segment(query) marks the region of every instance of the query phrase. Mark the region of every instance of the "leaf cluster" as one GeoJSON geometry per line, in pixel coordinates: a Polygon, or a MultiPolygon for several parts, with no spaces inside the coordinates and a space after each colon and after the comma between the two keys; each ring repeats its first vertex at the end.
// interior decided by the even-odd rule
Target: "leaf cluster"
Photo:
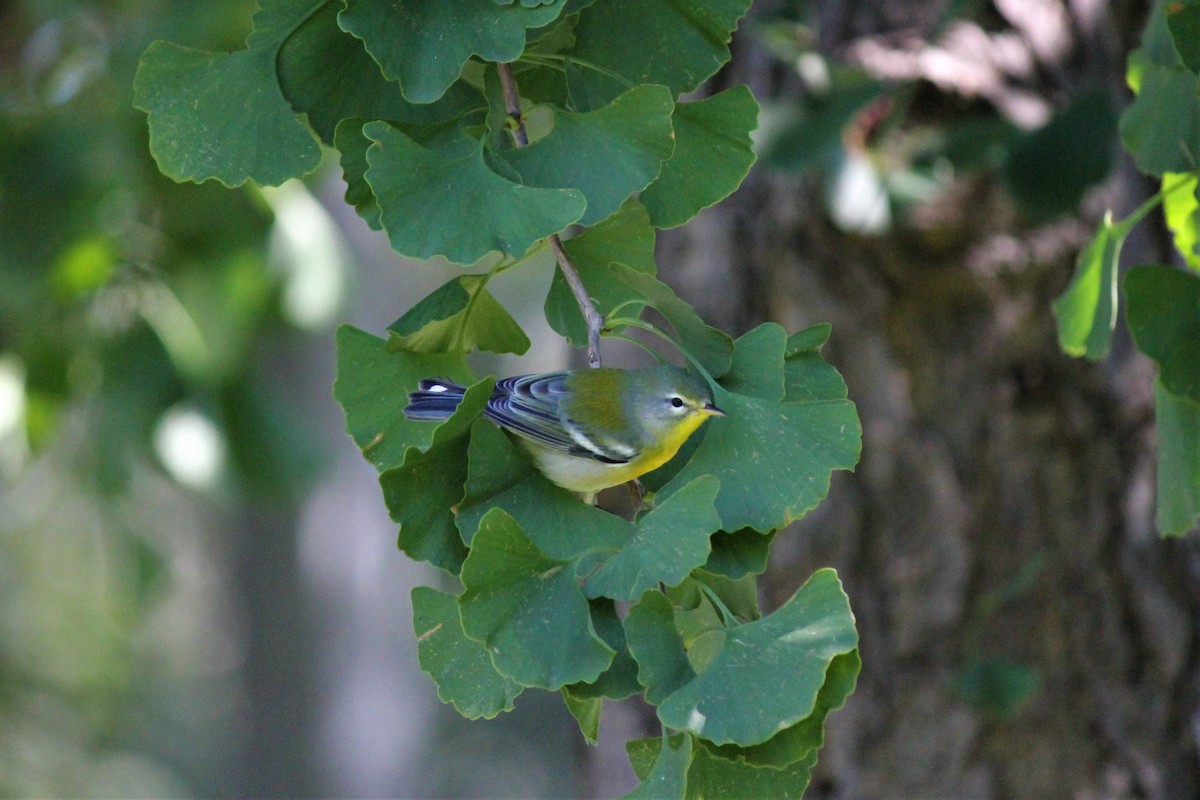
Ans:
{"type": "Polygon", "coordinates": [[[1069,354],[1099,361],[1108,355],[1119,306],[1124,302],[1127,323],[1138,348],[1157,363],[1159,373],[1155,388],[1158,432],[1158,498],[1156,522],[1161,535],[1183,535],[1200,521],[1200,249],[1200,47],[1200,1],[1157,3],[1143,34],[1142,46],[1128,58],[1127,80],[1137,97],[1120,117],[1121,140],[1141,170],[1161,180],[1161,190],[1126,218],[1115,222],[1109,211],[1089,245],[1080,253],[1070,285],[1054,304],[1061,348],[1069,354]],[[1142,265],[1132,268],[1121,282],[1117,266],[1123,243],[1135,226],[1160,205],[1179,257],[1178,265],[1142,265]]]}
{"type": "Polygon", "coordinates": [[[824,714],[841,704],[857,673],[857,636],[848,604],[832,571],[819,572],[786,605],[763,617],[758,606],[754,579],[765,567],[774,532],[815,505],[827,491],[831,471],[856,464],[862,432],[840,376],[818,354],[829,328],[822,325],[790,336],[770,322],[732,342],[716,399],[730,414],[698,434],[693,445],[645,481],[655,489],[653,508],[627,520],[584,503],[540,474],[512,439],[481,415],[494,383],[490,378],[471,384],[453,417],[440,424],[407,421],[400,411],[405,393],[430,374],[471,381],[462,353],[415,352],[346,325],[338,333],[338,375],[334,393],[345,408],[349,432],[378,470],[386,504],[400,526],[399,547],[413,558],[430,562],[457,577],[462,589],[455,594],[420,588],[413,595],[421,665],[438,684],[439,696],[468,717],[490,717],[510,709],[525,687],[560,691],[589,741],[596,740],[603,702],[641,694],[658,707],[663,726],[696,736],[695,765],[709,758],[743,771],[767,768],[781,786],[802,787],[820,744],[824,714]],[[843,671],[852,673],[831,698],[825,687],[843,671]]]}
{"type": "MultiPolygon", "coordinates": [[[[339,329],[335,396],[346,412],[347,431],[375,468],[404,553],[443,569],[458,585],[453,593],[420,587],[412,594],[420,660],[444,700],[472,719],[506,712],[527,687],[559,692],[589,741],[595,742],[604,702],[640,694],[657,707],[665,738],[630,746],[633,763],[644,765],[644,796],[741,796],[749,781],[771,796],[801,795],[823,739],[823,719],[852,692],[859,669],[854,617],[835,573],[820,570],[781,608],[762,614],[755,584],[777,531],[813,508],[827,494],[831,473],[857,464],[862,427],[841,377],[819,354],[830,328],[822,324],[791,335],[769,322],[734,340],[709,325],[655,273],[655,230],[680,225],[736,189],[754,161],[749,139],[758,108],[745,86],[682,102],[729,58],[728,41],[750,0],[458,0],[264,0],[244,50],[211,54],[157,42],[144,54],[135,87],[138,106],[148,113],[152,151],[164,173],[181,180],[273,183],[314,169],[321,143],[338,150],[350,205],[402,255],[482,265],[485,271],[453,277],[390,325],[387,340],[348,326],[339,329]],[[612,338],[657,335],[709,379],[726,418],[710,421],[671,462],[644,478],[653,502],[629,520],[596,508],[544,478],[510,437],[482,416],[495,381],[474,378],[465,358],[472,350],[523,354],[531,342],[487,286],[542,251],[551,237],[561,246],[612,338]],[[410,421],[402,413],[407,394],[428,376],[452,379],[468,387],[454,414],[441,423],[410,421]]],[[[590,334],[575,296],[561,272],[548,288],[544,312],[553,330],[581,346],[590,334]]]]}

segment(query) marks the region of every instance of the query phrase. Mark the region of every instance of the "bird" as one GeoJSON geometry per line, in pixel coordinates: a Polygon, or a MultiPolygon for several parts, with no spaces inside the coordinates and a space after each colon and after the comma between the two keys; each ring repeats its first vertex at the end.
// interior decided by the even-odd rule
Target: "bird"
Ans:
{"type": "MultiPolygon", "coordinates": [[[[637,369],[595,368],[513,376],[499,380],[485,406],[484,415],[517,438],[540,471],[553,483],[581,495],[585,502],[592,503],[598,491],[630,481],[668,462],[685,442],[709,418],[727,415],[715,405],[712,390],[703,379],[672,364],[637,369]]],[[[431,378],[419,381],[418,391],[410,393],[403,414],[410,420],[448,420],[463,398],[466,388],[450,381],[431,378]]]]}

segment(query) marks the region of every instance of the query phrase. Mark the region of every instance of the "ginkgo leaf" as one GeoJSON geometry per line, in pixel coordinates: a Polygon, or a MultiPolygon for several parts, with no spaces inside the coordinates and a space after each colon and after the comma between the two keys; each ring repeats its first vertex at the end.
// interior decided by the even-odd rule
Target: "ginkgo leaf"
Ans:
{"type": "Polygon", "coordinates": [[[611,662],[616,652],[598,637],[593,627],[587,601],[581,592],[570,564],[546,556],[524,533],[515,520],[501,509],[492,509],[481,520],[460,575],[465,589],[458,602],[465,633],[485,645],[498,672],[526,686],[557,690],[570,683],[595,681],[611,662]]]}
{"type": "Polygon", "coordinates": [[[482,350],[495,353],[525,354],[531,344],[521,327],[486,288],[484,275],[463,275],[452,279],[428,295],[388,328],[393,334],[388,347],[424,353],[482,350]]]}
{"type": "Polygon", "coordinates": [[[422,145],[387,122],[372,122],[363,127],[363,133],[375,143],[366,152],[367,178],[381,210],[381,222],[395,251],[418,259],[442,255],[454,263],[469,264],[496,250],[511,256],[522,256],[532,243],[558,231],[581,218],[587,201],[573,189],[539,189],[513,183],[492,171],[485,162],[482,143],[460,133],[439,137],[422,145]]]}
{"type": "Polygon", "coordinates": [[[576,46],[567,52],[589,68],[568,71],[572,97],[580,108],[591,109],[605,104],[624,90],[626,84],[611,75],[616,75],[632,84],[658,83],[667,85],[676,96],[694,90],[730,59],[729,42],[738,22],[750,7],[750,0],[609,0],[591,5],[581,13],[576,29],[576,46]]]}
{"type": "Polygon", "coordinates": [[[456,0],[452,2],[424,2],[420,0],[345,0],[345,9],[340,12],[338,22],[343,29],[360,39],[387,79],[398,82],[406,99],[416,103],[431,103],[439,99],[458,78],[464,64],[473,54],[485,60],[500,63],[515,61],[524,51],[527,29],[543,26],[555,20],[563,10],[566,0],[556,0],[531,7],[521,4],[501,5],[492,0],[456,0]]]}
{"type": "Polygon", "coordinates": [[[627,601],[636,599],[645,591],[659,584],[670,586],[678,584],[695,568],[705,563],[710,553],[710,535],[720,527],[721,522],[713,507],[720,484],[711,476],[702,476],[681,489],[639,520],[631,537],[584,582],[584,591],[590,597],[605,597],[627,601]]]}
{"type": "Polygon", "coordinates": [[[647,703],[656,704],[695,678],[696,673],[686,655],[686,643],[676,625],[675,610],[671,603],[660,591],[648,591],[629,611],[623,623],[628,647],[638,666],[638,681],[644,687],[647,703]]]}
{"type": "Polygon", "coordinates": [[[1200,275],[1164,265],[1141,265],[1129,271],[1124,282],[1129,328],[1139,349],[1159,365],[1159,380],[1168,391],[1200,402],[1200,275]]]}
{"type": "Polygon", "coordinates": [[[782,527],[799,518],[826,495],[832,470],[852,468],[857,463],[861,444],[861,429],[853,403],[844,399],[783,399],[787,384],[784,373],[786,337],[781,327],[769,322],[736,340],[729,380],[739,391],[717,390],[715,401],[728,416],[711,420],[694,453],[681,465],[673,461],[663,468],[665,475],[677,470],[663,486],[653,474],[646,478],[662,497],[706,473],[716,476],[722,482],[716,505],[724,530],[752,529],[763,532],[782,527]]]}
{"type": "Polygon", "coordinates": [[[612,215],[631,194],[644,188],[659,175],[663,161],[672,155],[675,144],[671,120],[674,102],[667,87],[650,84],[631,89],[596,111],[579,113],[556,109],[553,129],[548,135],[526,147],[498,154],[515,169],[524,185],[543,188],[578,189],[587,199],[586,211],[579,222],[588,227],[612,215]]]}
{"type": "Polygon", "coordinates": [[[841,707],[855,688],[862,663],[857,649],[837,656],[830,662],[812,713],[801,721],[778,732],[764,743],[750,747],[739,747],[735,745],[712,746],[709,751],[725,760],[761,767],[783,768],[806,760],[824,745],[824,722],[829,713],[841,707]]]}
{"type": "Polygon", "coordinates": [[[381,75],[380,66],[367,54],[362,41],[338,27],[338,14],[343,6],[341,0],[328,0],[287,35],[278,51],[277,66],[279,87],[293,110],[305,114],[314,131],[328,144],[334,144],[336,126],[346,118],[380,119],[410,123],[432,123],[456,119],[473,110],[485,108],[482,94],[465,81],[455,81],[436,102],[421,104],[411,102],[404,97],[398,84],[381,75]]]}
{"type": "Polygon", "coordinates": [[[647,209],[655,227],[670,228],[684,224],[703,209],[720,201],[739,187],[756,159],[749,134],[757,127],[758,106],[747,86],[737,86],[704,99],[676,105],[672,121],[676,143],[673,155],[663,164],[660,176],[640,194],[639,199],[647,209]]]}
{"type": "Polygon", "coordinates": [[[1188,397],[1173,394],[1156,381],[1155,390],[1155,419],[1157,430],[1157,495],[1156,524],[1161,536],[1182,536],[1194,528],[1200,521],[1200,460],[1195,456],[1200,450],[1200,404],[1188,397]]]}
{"type": "MultiPolygon", "coordinates": [[[[731,762],[716,756],[712,746],[685,733],[670,737],[669,741],[678,746],[686,739],[692,740],[692,754],[686,777],[686,789],[682,797],[688,800],[744,800],[748,798],[771,798],[775,800],[801,800],[811,779],[811,771],[816,763],[816,752],[811,753],[807,759],[782,768],[758,767],[741,762],[731,762]]],[[[661,756],[661,738],[633,740],[627,743],[627,750],[636,774],[646,780],[661,756]]]]}
{"type": "MultiPolygon", "coordinates": [[[[385,501],[394,521],[400,523],[398,547],[414,560],[426,561],[453,574],[457,574],[468,551],[459,535],[455,522],[455,511],[462,498],[467,477],[467,452],[471,425],[481,413],[491,394],[494,382],[490,377],[470,387],[450,418],[434,427],[432,441],[427,449],[409,448],[401,465],[381,472],[380,481],[385,501]]],[[[433,427],[435,423],[423,422],[428,426],[433,427]]]]}
{"type": "Polygon", "coordinates": [[[363,134],[362,129],[369,120],[358,118],[349,118],[339,123],[334,134],[334,147],[339,151],[341,167],[346,188],[344,198],[372,230],[382,230],[379,207],[373,191],[364,176],[368,168],[366,152],[373,142],[363,134]]]}
{"type": "Polygon", "coordinates": [[[663,699],[657,712],[664,725],[689,731],[716,744],[736,744],[743,747],[758,744],[813,714],[830,663],[839,655],[856,650],[858,638],[849,604],[835,572],[827,569],[816,572],[784,605],[762,619],[725,630],[720,650],[707,669],[663,699]]]}
{"type": "MultiPolygon", "coordinates": [[[[638,771],[643,783],[636,789],[625,796],[625,800],[683,800],[686,795],[688,770],[692,760],[693,739],[684,733],[670,737],[659,738],[659,747],[653,758],[653,766],[638,771]]],[[[635,757],[631,748],[631,761],[635,757]]],[[[637,739],[629,745],[638,744],[637,739]]]]}
{"type": "Polygon", "coordinates": [[[412,590],[413,625],[417,638],[418,658],[421,669],[432,678],[437,687],[439,699],[446,703],[452,703],[457,711],[468,719],[491,718],[514,707],[515,699],[525,688],[496,672],[484,647],[478,642],[467,638],[462,629],[456,598],[452,595],[426,587],[417,587],[412,590]]]}
{"type": "Polygon", "coordinates": [[[1117,263],[1124,240],[1124,229],[1114,225],[1110,213],[1106,215],[1090,244],[1078,255],[1074,274],[1066,290],[1054,301],[1053,311],[1057,321],[1060,347],[1069,355],[1084,356],[1093,361],[1107,356],[1117,312],[1117,263]]]}
{"type": "Polygon", "coordinates": [[[1197,169],[1196,154],[1200,152],[1200,99],[1196,96],[1200,88],[1200,79],[1184,66],[1168,67],[1145,63],[1142,70],[1137,96],[1121,115],[1119,127],[1122,142],[1133,156],[1139,169],[1157,177],[1168,172],[1189,172],[1197,169]]]}
{"type": "Polygon", "coordinates": [[[272,186],[314,170],[320,164],[320,146],[288,106],[275,77],[275,48],[269,45],[225,53],[210,53],[156,41],[143,54],[134,83],[135,107],[147,112],[150,134],[150,150],[162,172],[176,180],[202,182],[213,178],[227,187],[239,186],[249,181],[272,186]]]}

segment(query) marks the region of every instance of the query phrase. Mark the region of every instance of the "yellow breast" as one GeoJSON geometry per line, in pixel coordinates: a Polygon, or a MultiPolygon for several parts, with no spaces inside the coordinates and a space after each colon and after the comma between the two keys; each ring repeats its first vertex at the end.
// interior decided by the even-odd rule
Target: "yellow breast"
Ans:
{"type": "Polygon", "coordinates": [[[697,414],[682,419],[656,444],[644,450],[627,463],[611,464],[588,457],[574,455],[522,437],[518,439],[530,454],[539,470],[554,483],[572,491],[589,494],[630,481],[661,466],[671,459],[686,440],[708,417],[703,414],[697,414]]]}

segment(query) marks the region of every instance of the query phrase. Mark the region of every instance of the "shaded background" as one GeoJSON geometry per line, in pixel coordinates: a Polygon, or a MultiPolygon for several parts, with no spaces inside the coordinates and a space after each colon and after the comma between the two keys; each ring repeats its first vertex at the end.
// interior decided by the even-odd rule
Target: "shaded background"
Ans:
{"type": "MultiPolygon", "coordinates": [[[[399,555],[371,468],[346,438],[332,394],[332,327],[343,320],[377,333],[450,274],[443,266],[402,262],[344,206],[335,163],[300,184],[262,191],[174,184],[156,173],[130,89],[138,55],[155,38],[210,50],[239,48],[254,8],[252,1],[0,2],[0,793],[17,796],[611,796],[635,785],[620,743],[650,727],[637,706],[608,707],[598,751],[586,748],[556,696],[525,692],[512,715],[468,724],[442,705],[416,663],[408,589],[439,577],[399,555]]],[[[819,566],[838,567],[860,623],[864,668],[856,695],[832,719],[810,797],[1185,798],[1200,796],[1200,551],[1195,538],[1163,542],[1153,533],[1152,367],[1119,331],[1112,358],[1093,366],[1059,354],[1049,308],[1106,206],[1125,214],[1155,190],[1118,150],[1115,115],[1128,99],[1122,70],[1149,13],[1148,3],[1073,1],[759,3],[733,42],[734,60],[710,88],[748,82],[763,106],[759,164],[738,195],[660,239],[659,270],[710,321],[736,335],[769,318],[792,330],[821,321],[835,325],[826,355],[844,374],[864,425],[864,457],[856,473],[835,475],[830,499],[777,540],[763,600],[775,608],[819,566]]],[[[555,368],[572,358],[540,320],[549,265],[520,270],[493,287],[538,343],[520,362],[477,364],[497,373],[555,368]]],[[[1128,264],[1170,259],[1168,239],[1151,219],[1125,245],[1128,264]]]]}

